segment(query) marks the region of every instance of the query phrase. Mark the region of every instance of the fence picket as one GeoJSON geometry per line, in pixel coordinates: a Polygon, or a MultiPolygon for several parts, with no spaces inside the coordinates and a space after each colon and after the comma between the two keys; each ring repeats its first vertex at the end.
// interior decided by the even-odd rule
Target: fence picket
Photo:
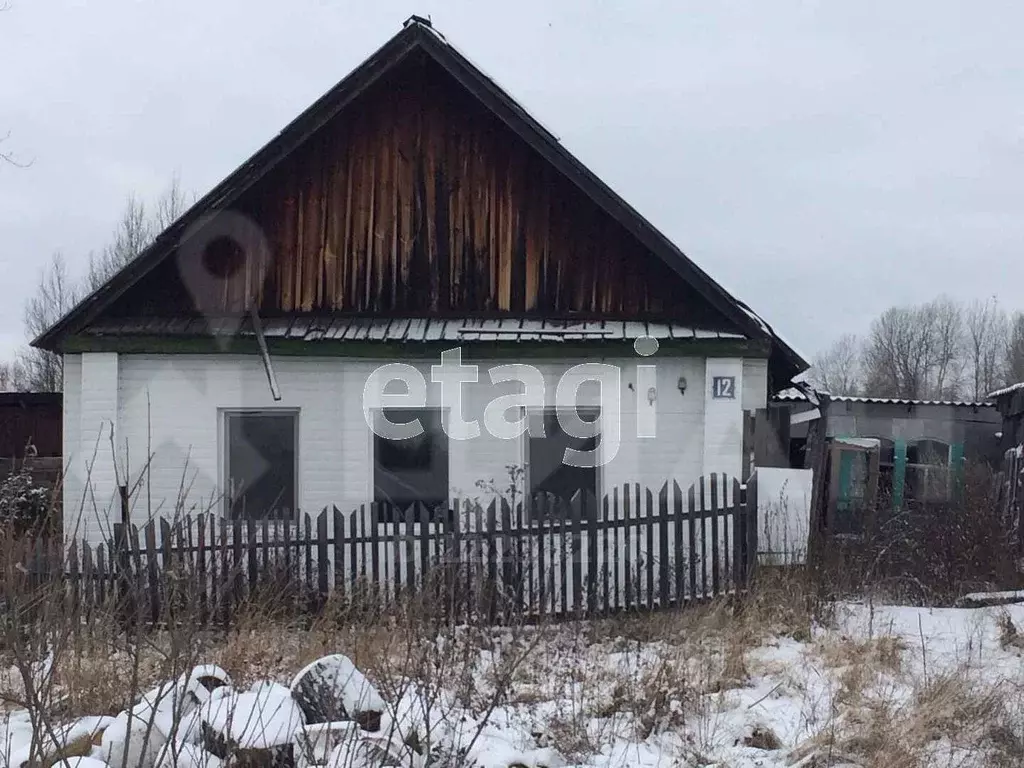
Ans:
{"type": "Polygon", "coordinates": [[[333,594],[343,600],[377,599],[377,610],[421,595],[456,622],[482,618],[498,623],[548,613],[569,617],[678,605],[745,589],[757,560],[756,475],[745,486],[733,477],[718,473],[698,478],[685,492],[676,479],[661,485],[657,491],[625,482],[600,498],[581,490],[568,499],[539,491],[514,504],[503,498],[489,499],[486,505],[457,499],[446,509],[415,502],[404,511],[385,502],[373,502],[345,514],[336,506],[323,507],[317,515],[301,514],[290,524],[272,525],[265,519],[226,520],[208,512],[174,520],[154,519],[137,528],[118,524],[109,545],[70,542],[66,549],[36,546],[27,559],[29,582],[41,587],[59,572],[65,576],[64,609],[73,616],[86,615],[105,600],[108,578],[123,616],[154,623],[179,620],[175,612],[182,604],[172,573],[179,569],[190,577],[195,620],[204,625],[219,622],[228,627],[242,603],[254,597],[283,555],[288,586],[300,586],[306,610],[319,610],[333,594]],[[357,583],[367,590],[356,597],[357,583]]]}
{"type": "Polygon", "coordinates": [[[259,578],[259,566],[258,562],[259,548],[257,545],[256,526],[256,518],[248,517],[245,522],[246,544],[245,550],[247,571],[248,592],[251,597],[256,592],[259,578]]]}
{"type": "Polygon", "coordinates": [[[712,511],[711,522],[712,552],[712,594],[717,595],[720,589],[720,549],[719,526],[719,516],[720,512],[718,488],[719,484],[719,475],[712,473],[710,477],[710,502],[712,511]]]}
{"type": "MultiPolygon", "coordinates": [[[[160,608],[159,579],[157,561],[156,525],[151,519],[144,528],[144,537],[146,548],[146,558],[148,578],[150,587],[150,598],[151,620],[153,624],[158,624],[160,617],[160,608]]],[[[135,538],[134,545],[138,547],[137,529],[133,528],[135,538]]]]}
{"type": "Polygon", "coordinates": [[[695,491],[695,486],[691,485],[687,491],[688,529],[688,547],[689,587],[688,598],[692,600],[697,600],[697,564],[698,560],[696,542],[696,523],[697,513],[695,491]]]}
{"type": "Polygon", "coordinates": [[[608,526],[609,512],[609,497],[606,493],[602,498],[600,508],[595,510],[595,534],[599,533],[597,523],[600,523],[599,534],[601,538],[602,586],[602,610],[606,612],[610,610],[609,597],[609,581],[610,577],[609,568],[609,537],[610,531],[608,526]]]}
{"type": "Polygon", "coordinates": [[[650,488],[645,488],[646,514],[645,526],[646,530],[646,555],[645,559],[646,571],[647,609],[653,611],[655,594],[654,561],[655,546],[654,541],[655,523],[654,514],[654,497],[650,488]]]}
{"type": "Polygon", "coordinates": [[[708,596],[708,567],[707,548],[708,512],[706,486],[706,478],[702,476],[699,480],[700,526],[701,576],[701,597],[705,600],[708,596]]]}
{"type": "Polygon", "coordinates": [[[334,587],[337,592],[342,603],[344,603],[346,592],[344,559],[345,527],[344,518],[337,506],[332,506],[333,530],[334,564],[334,587]]]}
{"type": "Polygon", "coordinates": [[[583,512],[582,508],[584,504],[582,490],[577,490],[569,502],[571,526],[571,560],[570,564],[572,584],[572,614],[581,615],[582,597],[581,526],[583,512]]]}
{"type": "Polygon", "coordinates": [[[683,493],[678,481],[672,480],[672,496],[673,500],[672,513],[674,552],[673,568],[675,576],[675,601],[677,606],[683,606],[685,599],[685,567],[687,559],[684,554],[683,537],[684,518],[683,513],[683,493]]]}
{"type": "Polygon", "coordinates": [[[666,482],[659,491],[658,502],[658,522],[659,540],[658,544],[659,558],[659,599],[660,607],[666,608],[670,605],[669,554],[669,545],[668,522],[669,517],[668,504],[668,483],[666,482]]]}
{"type": "Polygon", "coordinates": [[[317,547],[317,589],[321,607],[326,603],[329,594],[328,541],[328,511],[326,507],[318,514],[316,527],[317,535],[316,543],[317,547]]]}

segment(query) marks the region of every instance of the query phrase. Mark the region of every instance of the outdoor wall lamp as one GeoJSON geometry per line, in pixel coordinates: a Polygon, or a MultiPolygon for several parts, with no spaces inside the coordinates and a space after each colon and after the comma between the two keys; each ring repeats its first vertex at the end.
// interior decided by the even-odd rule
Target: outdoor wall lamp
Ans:
{"type": "Polygon", "coordinates": [[[677,386],[679,390],[681,395],[685,395],[685,393],[687,386],[687,381],[685,377],[681,376],[677,382],[677,386]]]}
{"type": "Polygon", "coordinates": [[[650,406],[655,402],[657,395],[657,389],[653,386],[648,388],[647,397],[650,406]]]}

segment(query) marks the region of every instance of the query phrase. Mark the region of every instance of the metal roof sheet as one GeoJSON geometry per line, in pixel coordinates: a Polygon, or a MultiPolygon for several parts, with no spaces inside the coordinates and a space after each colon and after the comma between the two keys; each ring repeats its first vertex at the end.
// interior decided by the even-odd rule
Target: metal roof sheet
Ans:
{"type": "MultiPolygon", "coordinates": [[[[374,341],[386,343],[507,341],[526,342],[550,341],[631,340],[647,337],[678,340],[703,339],[745,339],[741,334],[694,328],[677,324],[634,321],[580,321],[537,319],[415,318],[379,318],[324,316],[303,316],[262,319],[264,337],[315,342],[323,340],[346,341],[374,341]]],[[[250,321],[226,318],[213,320],[176,318],[170,320],[136,319],[109,321],[89,327],[89,335],[116,336],[149,335],[176,336],[250,336],[254,333],[250,321]]]]}
{"type": "Polygon", "coordinates": [[[1024,390],[1024,382],[1019,382],[997,390],[989,394],[987,398],[992,399],[997,398],[1024,390]]]}
{"type": "MultiPolygon", "coordinates": [[[[831,402],[851,402],[881,404],[910,405],[966,406],[975,407],[992,407],[993,403],[976,401],[936,400],[893,398],[862,396],[828,395],[831,402]]],[[[796,390],[791,388],[777,393],[772,400],[794,402],[807,401],[806,395],[796,390]]]]}

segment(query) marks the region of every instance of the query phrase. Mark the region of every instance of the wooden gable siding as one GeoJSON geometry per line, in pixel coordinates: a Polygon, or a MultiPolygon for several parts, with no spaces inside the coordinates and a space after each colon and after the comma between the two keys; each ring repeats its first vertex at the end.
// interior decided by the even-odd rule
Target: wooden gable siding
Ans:
{"type": "MultiPolygon", "coordinates": [[[[531,149],[428,57],[413,56],[357,100],[247,193],[239,207],[262,227],[271,249],[262,285],[252,278],[215,282],[218,308],[232,313],[247,308],[246,295],[256,295],[264,315],[322,312],[407,315],[424,314],[664,317],[726,330],[731,326],[674,272],[531,149]]],[[[179,314],[191,303],[174,274],[174,259],[129,291],[113,314],[179,314]]],[[[212,249],[206,254],[212,270],[223,272],[231,250],[212,249]]]]}

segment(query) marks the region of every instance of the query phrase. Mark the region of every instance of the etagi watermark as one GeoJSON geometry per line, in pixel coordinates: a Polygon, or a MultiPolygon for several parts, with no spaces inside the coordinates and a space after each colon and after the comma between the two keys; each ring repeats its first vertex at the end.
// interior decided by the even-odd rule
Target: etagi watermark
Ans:
{"type": "MultiPolygon", "coordinates": [[[[490,366],[487,374],[492,385],[518,383],[521,391],[492,397],[484,408],[483,427],[493,438],[515,440],[527,434],[531,437],[545,437],[545,419],[535,416],[554,410],[560,429],[567,435],[577,439],[601,438],[592,450],[565,449],[563,462],[570,466],[592,468],[606,464],[616,457],[621,441],[622,403],[622,371],[620,366],[603,363],[583,363],[570,367],[557,380],[553,401],[548,398],[544,373],[530,364],[506,364],[490,366]],[[597,387],[597,397],[581,398],[581,390],[588,385],[597,387]],[[581,418],[580,409],[596,408],[597,416],[593,419],[581,418]]],[[[365,421],[374,434],[388,440],[414,439],[425,432],[418,417],[403,423],[392,422],[387,415],[390,409],[421,409],[427,407],[427,383],[423,374],[414,366],[402,363],[388,363],[374,370],[365,383],[362,402],[365,421]],[[396,381],[403,391],[393,392],[396,381]]],[[[463,363],[461,347],[441,352],[440,363],[430,366],[430,381],[438,386],[439,408],[446,414],[441,426],[450,440],[466,441],[481,436],[479,419],[465,419],[464,385],[480,383],[480,366],[463,363]]],[[[634,389],[636,396],[636,437],[653,439],[656,435],[656,365],[638,364],[634,389]]],[[[658,341],[645,336],[634,343],[634,350],[644,358],[657,352],[658,341]]]]}

